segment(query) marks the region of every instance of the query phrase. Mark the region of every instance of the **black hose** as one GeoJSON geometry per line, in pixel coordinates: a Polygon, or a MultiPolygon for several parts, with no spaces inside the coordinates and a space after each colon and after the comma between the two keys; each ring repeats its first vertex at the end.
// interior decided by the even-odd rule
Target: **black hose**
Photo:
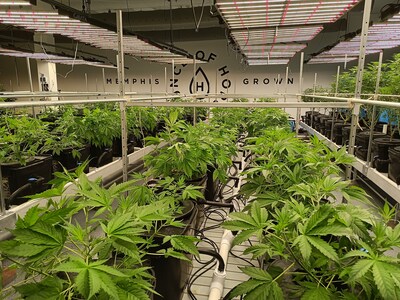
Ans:
{"type": "Polygon", "coordinates": [[[221,255],[217,252],[213,250],[206,248],[198,248],[199,253],[211,256],[215,258],[218,262],[218,271],[220,272],[224,272],[225,268],[225,263],[221,255]]]}

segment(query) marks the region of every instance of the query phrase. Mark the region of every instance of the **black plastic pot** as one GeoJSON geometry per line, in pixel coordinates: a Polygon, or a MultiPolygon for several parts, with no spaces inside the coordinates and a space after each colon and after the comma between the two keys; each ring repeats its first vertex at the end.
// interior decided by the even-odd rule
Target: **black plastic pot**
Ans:
{"type": "Polygon", "coordinates": [[[312,116],[312,128],[316,129],[316,124],[319,124],[319,118],[324,115],[318,112],[315,112],[312,116]]]}
{"type": "MultiPolygon", "coordinates": [[[[342,145],[348,145],[350,134],[351,125],[346,125],[342,127],[342,145]]],[[[362,128],[358,127],[357,126],[356,132],[357,134],[362,131],[362,128]]]]}
{"type": "Polygon", "coordinates": [[[90,166],[93,167],[100,167],[112,162],[113,160],[113,153],[112,148],[100,147],[95,146],[91,145],[90,150],[90,166]]]}
{"type": "MultiPolygon", "coordinates": [[[[170,257],[167,258],[160,256],[149,255],[147,258],[155,274],[155,290],[162,296],[154,295],[154,300],[159,300],[174,299],[178,300],[182,298],[192,267],[191,262],[180,260],[176,258],[170,257]]],[[[186,225],[185,228],[167,227],[162,230],[161,235],[194,235],[194,230],[198,212],[197,205],[190,201],[185,201],[191,206],[185,208],[183,214],[177,217],[186,225]]],[[[153,249],[155,252],[170,245],[162,247],[157,247],[153,249]]],[[[162,244],[162,237],[159,237],[158,244],[162,244]]],[[[187,255],[190,260],[193,258],[189,255],[187,255]]]]}
{"type": "Polygon", "coordinates": [[[329,119],[329,116],[322,114],[318,115],[315,119],[316,123],[315,121],[315,127],[314,127],[317,131],[321,132],[324,128],[324,121],[325,119],[329,119]]]}
{"type": "Polygon", "coordinates": [[[10,205],[19,205],[29,200],[25,196],[42,192],[48,188],[47,184],[52,178],[52,156],[48,155],[44,156],[36,156],[24,166],[17,164],[3,164],[1,165],[3,181],[2,182],[5,194],[6,205],[8,209],[10,205]]]}
{"type": "Polygon", "coordinates": [[[206,185],[204,193],[205,199],[207,201],[215,201],[216,198],[218,193],[219,181],[218,179],[216,180],[213,179],[213,174],[215,170],[216,169],[212,166],[209,166],[207,172],[207,178],[206,185]]]}
{"type": "Polygon", "coordinates": [[[324,129],[322,133],[327,137],[330,139],[332,130],[332,127],[333,119],[331,118],[327,119],[325,119],[324,125],[324,129]]]}
{"type": "Polygon", "coordinates": [[[314,115],[318,113],[319,112],[313,111],[306,111],[305,113],[304,120],[306,124],[310,126],[311,124],[311,120],[313,116],[314,115]]]}
{"type": "Polygon", "coordinates": [[[399,185],[400,183],[400,147],[394,147],[396,148],[389,149],[389,157],[388,176],[389,178],[399,185]]]}
{"type": "MultiPolygon", "coordinates": [[[[113,147],[112,145],[113,155],[115,157],[121,157],[122,155],[122,143],[121,138],[118,138],[113,140],[113,147]]],[[[134,142],[134,138],[132,137],[128,137],[127,146],[128,148],[127,153],[129,154],[134,152],[135,143],[134,142]]]]}
{"type": "Polygon", "coordinates": [[[333,126],[333,141],[338,145],[342,145],[342,139],[343,135],[342,134],[342,130],[345,125],[345,124],[343,120],[336,120],[333,126]]]}
{"type": "MultiPolygon", "coordinates": [[[[367,160],[368,147],[369,143],[370,135],[370,131],[363,131],[358,133],[357,132],[355,144],[357,148],[356,147],[355,156],[365,161],[367,160]]],[[[381,132],[373,132],[372,139],[373,141],[378,138],[382,138],[387,137],[387,135],[381,132]]]]}
{"type": "Polygon", "coordinates": [[[385,138],[378,138],[374,140],[373,140],[372,144],[373,148],[372,147],[373,155],[373,167],[374,167],[380,172],[388,173],[389,159],[389,149],[393,148],[397,146],[400,146],[400,139],[391,139],[387,137],[385,138]]]}
{"type": "MultiPolygon", "coordinates": [[[[80,153],[80,157],[74,157],[72,153],[75,149],[71,148],[68,148],[62,151],[61,151],[59,155],[53,155],[53,172],[61,172],[63,167],[69,171],[69,172],[73,171],[83,162],[89,158],[90,154],[90,145],[88,144],[83,147],[76,150],[80,153]]],[[[89,169],[89,166],[87,166],[87,170],[85,170],[86,173],[89,169]]]]}

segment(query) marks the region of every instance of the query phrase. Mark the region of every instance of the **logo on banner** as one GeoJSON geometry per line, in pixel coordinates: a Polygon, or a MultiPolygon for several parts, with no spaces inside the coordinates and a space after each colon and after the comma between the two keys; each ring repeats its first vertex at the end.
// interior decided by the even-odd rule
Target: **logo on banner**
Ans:
{"type": "Polygon", "coordinates": [[[201,67],[199,67],[196,72],[194,77],[192,77],[189,87],[189,91],[191,94],[200,93],[210,93],[210,83],[205,73],[201,67]]]}

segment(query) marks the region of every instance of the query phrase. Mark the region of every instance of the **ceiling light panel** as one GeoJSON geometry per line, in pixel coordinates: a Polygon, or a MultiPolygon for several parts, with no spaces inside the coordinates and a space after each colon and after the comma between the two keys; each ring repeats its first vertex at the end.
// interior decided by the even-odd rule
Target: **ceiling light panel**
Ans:
{"type": "Polygon", "coordinates": [[[88,60],[70,57],[53,54],[47,53],[35,53],[24,51],[16,50],[12,49],[0,48],[0,55],[2,56],[21,57],[33,59],[42,60],[55,63],[71,65],[88,65],[102,67],[111,68],[115,68],[115,66],[99,61],[88,60]]]}
{"type": "MultiPolygon", "coordinates": [[[[385,49],[388,49],[400,46],[400,13],[385,22],[372,25],[368,31],[368,37],[366,47],[366,53],[371,54],[379,52],[385,49]]],[[[356,36],[350,40],[341,42],[336,45],[331,49],[320,54],[311,59],[308,63],[322,63],[328,61],[332,63],[350,61],[349,57],[353,57],[357,58],[359,54],[360,42],[360,36],[356,36]]]]}
{"type": "MultiPolygon", "coordinates": [[[[267,45],[278,45],[282,43],[307,42],[314,38],[323,28],[323,24],[334,22],[361,0],[358,0],[275,0],[250,0],[246,1],[216,0],[216,6],[220,14],[231,31],[230,34],[233,41],[237,44],[244,55],[254,55],[254,46],[261,46],[261,53],[270,57],[276,56],[275,52],[279,51],[279,47],[267,47],[267,45]]],[[[299,51],[305,47],[301,46],[297,51],[299,51]]],[[[285,64],[287,61],[281,61],[285,64]]]]}
{"type": "Polygon", "coordinates": [[[17,1],[1,0],[0,1],[0,6],[29,6],[32,4],[28,1],[19,0],[17,1]]]}
{"type": "MultiPolygon", "coordinates": [[[[33,31],[48,34],[56,34],[68,37],[72,39],[101,49],[118,51],[118,36],[116,32],[74,19],[64,15],[61,15],[56,12],[45,12],[8,10],[6,11],[0,11],[0,23],[11,25],[33,31]]],[[[151,60],[155,57],[163,57],[166,62],[169,58],[171,63],[173,58],[189,58],[193,64],[193,58],[180,54],[176,54],[169,50],[145,41],[137,36],[133,35],[123,37],[124,50],[125,54],[141,57],[143,59],[147,59],[151,60]]]]}

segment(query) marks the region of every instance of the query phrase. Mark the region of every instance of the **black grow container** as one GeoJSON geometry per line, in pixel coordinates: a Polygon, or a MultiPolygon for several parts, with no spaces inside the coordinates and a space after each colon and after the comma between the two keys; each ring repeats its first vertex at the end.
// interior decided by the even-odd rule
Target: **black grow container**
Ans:
{"type": "Polygon", "coordinates": [[[388,137],[384,137],[386,138],[378,138],[374,140],[373,140],[372,144],[373,158],[373,165],[377,170],[377,171],[386,173],[388,172],[389,158],[389,149],[399,146],[400,146],[400,139],[391,139],[388,137]]]}
{"type": "MultiPolygon", "coordinates": [[[[365,161],[367,160],[368,147],[369,143],[370,135],[370,131],[364,131],[357,133],[355,143],[356,147],[355,156],[365,161]]],[[[385,133],[379,132],[374,131],[372,135],[372,140],[374,140],[378,138],[384,138],[388,136],[385,133]]]]}
{"type": "MultiPolygon", "coordinates": [[[[80,165],[89,158],[90,154],[90,145],[88,144],[78,149],[71,148],[65,149],[58,154],[53,155],[53,172],[62,172],[64,167],[67,171],[72,172],[80,165]],[[78,151],[80,155],[74,158],[73,151],[78,151]]],[[[86,167],[85,173],[89,171],[89,166],[86,167]]]]}
{"type": "Polygon", "coordinates": [[[30,161],[24,166],[17,164],[2,164],[1,167],[3,180],[2,182],[5,193],[6,205],[8,209],[12,205],[20,205],[28,200],[25,196],[42,192],[48,188],[48,183],[52,178],[52,156],[46,156],[37,156],[31,161],[30,161]]]}
{"type": "Polygon", "coordinates": [[[98,147],[91,145],[90,148],[90,166],[93,167],[100,167],[112,162],[113,160],[113,150],[112,148],[102,147],[98,147]]]}
{"type": "MultiPolygon", "coordinates": [[[[154,295],[153,300],[164,300],[169,299],[180,300],[183,296],[183,294],[189,280],[192,267],[191,261],[192,259],[191,255],[186,254],[190,261],[186,261],[171,257],[166,258],[162,256],[149,254],[146,258],[150,266],[154,272],[155,280],[155,291],[162,296],[154,295]]],[[[176,219],[180,219],[186,226],[184,228],[166,227],[161,230],[161,235],[194,235],[198,211],[197,204],[191,201],[185,201],[185,208],[182,214],[176,219]]],[[[164,248],[170,247],[170,245],[163,245],[158,247],[152,248],[152,251],[156,252],[164,248]]],[[[163,237],[156,238],[157,244],[162,244],[163,237]]]]}
{"type": "Polygon", "coordinates": [[[388,177],[392,180],[397,184],[400,184],[400,147],[394,147],[396,148],[389,149],[389,160],[388,173],[388,177]]]}

